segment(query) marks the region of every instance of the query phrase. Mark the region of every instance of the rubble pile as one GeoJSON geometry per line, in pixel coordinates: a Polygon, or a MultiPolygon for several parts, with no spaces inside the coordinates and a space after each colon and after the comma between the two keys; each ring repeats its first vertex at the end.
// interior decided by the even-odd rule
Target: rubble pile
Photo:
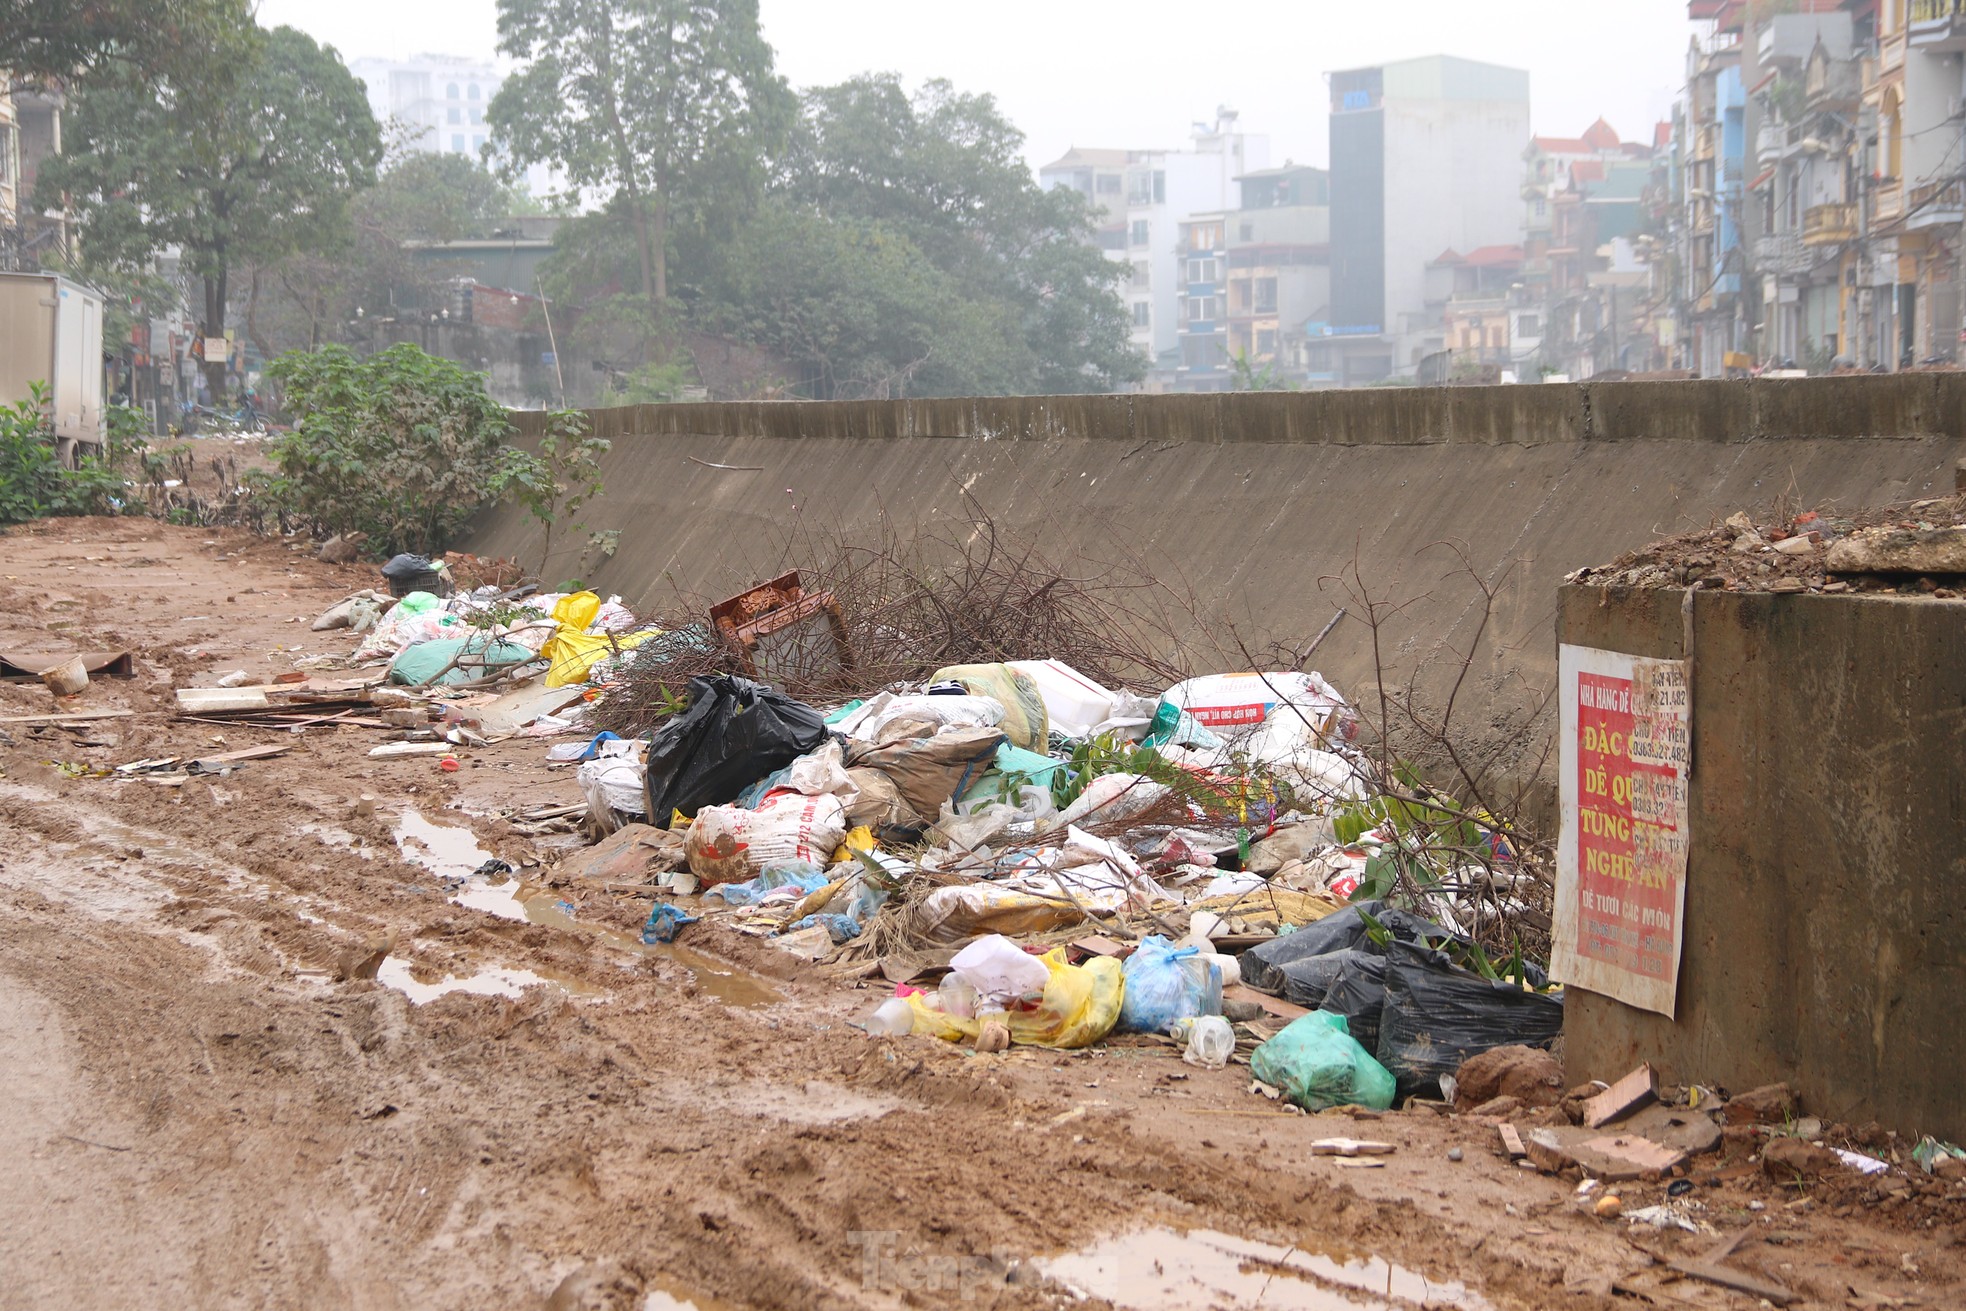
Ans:
{"type": "Polygon", "coordinates": [[[1966,494],[1846,515],[1827,510],[1772,514],[1759,520],[1741,511],[1719,525],[1662,539],[1605,565],[1575,570],[1564,581],[1604,587],[1661,588],[1695,587],[1711,590],[1781,593],[1895,592],[1928,594],[1944,600],[1966,596],[1966,494]]]}

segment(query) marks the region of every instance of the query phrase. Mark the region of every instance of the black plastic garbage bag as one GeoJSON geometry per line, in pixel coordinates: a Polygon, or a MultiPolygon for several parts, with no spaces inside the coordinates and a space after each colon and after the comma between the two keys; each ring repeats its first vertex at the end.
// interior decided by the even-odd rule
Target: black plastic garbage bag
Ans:
{"type": "Polygon", "coordinates": [[[1340,971],[1355,959],[1376,955],[1376,949],[1367,943],[1363,946],[1289,960],[1280,967],[1282,978],[1281,997],[1297,1006],[1318,1009],[1340,971]]]}
{"type": "Polygon", "coordinates": [[[666,830],[675,811],[692,818],[702,806],[732,803],[748,785],[821,745],[830,734],[820,711],[763,685],[732,675],[692,677],[689,686],[689,705],[654,735],[647,756],[645,786],[648,822],[666,830]]]}
{"type": "Polygon", "coordinates": [[[1375,1051],[1381,1039],[1382,1010],[1384,1005],[1387,958],[1372,951],[1357,950],[1345,953],[1348,958],[1337,971],[1317,1008],[1346,1017],[1349,1031],[1366,1050],[1375,1051]]]}
{"type": "Polygon", "coordinates": [[[1454,1073],[1467,1058],[1495,1047],[1516,1044],[1547,1049],[1563,1029],[1562,995],[1527,991],[1513,981],[1498,983],[1453,964],[1447,953],[1396,941],[1390,947],[1384,962],[1383,1005],[1375,1051],[1380,1062],[1395,1075],[1400,1096],[1437,1090],[1440,1076],[1454,1073]]]}
{"type": "MultiPolygon", "coordinates": [[[[1329,916],[1255,947],[1241,956],[1244,982],[1261,991],[1289,996],[1285,965],[1308,958],[1353,949],[1380,951],[1370,940],[1363,916],[1371,916],[1397,940],[1413,941],[1423,936],[1436,942],[1456,935],[1416,915],[1376,900],[1354,903],[1329,916]]],[[[1316,1006],[1316,1001],[1298,1003],[1316,1006]]]]}

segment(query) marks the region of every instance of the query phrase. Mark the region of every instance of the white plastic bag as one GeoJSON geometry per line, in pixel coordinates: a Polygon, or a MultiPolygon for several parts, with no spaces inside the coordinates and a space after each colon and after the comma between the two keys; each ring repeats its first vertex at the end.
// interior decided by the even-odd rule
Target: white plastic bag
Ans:
{"type": "Polygon", "coordinates": [[[1092,780],[1078,798],[1051,822],[1057,825],[1122,822],[1142,814],[1168,794],[1167,786],[1140,775],[1115,772],[1092,780]]]}
{"type": "Polygon", "coordinates": [[[860,789],[849,775],[844,765],[842,744],[835,738],[829,738],[824,745],[794,761],[789,769],[786,785],[807,796],[836,795],[844,807],[851,808],[858,798],[860,789]]]}
{"type": "Polygon", "coordinates": [[[634,739],[601,743],[596,758],[578,765],[575,776],[588,802],[588,819],[598,830],[611,833],[617,826],[615,812],[640,818],[646,814],[644,753],[647,741],[634,739]]]}
{"type": "Polygon", "coordinates": [[[955,727],[996,727],[1003,722],[1006,713],[1003,704],[993,697],[960,695],[899,695],[881,693],[833,726],[850,737],[866,741],[880,741],[879,732],[890,723],[906,720],[931,723],[940,729],[955,727]]]}
{"type": "Polygon", "coordinates": [[[1048,981],[1049,971],[1041,959],[1023,951],[1014,941],[1001,935],[989,935],[969,944],[951,959],[949,968],[982,998],[1002,1005],[1031,993],[1042,993],[1048,981]]]}
{"type": "Polygon", "coordinates": [[[1219,1016],[1203,1016],[1194,1020],[1188,1035],[1187,1047],[1183,1057],[1184,1062],[1208,1069],[1225,1068],[1235,1049],[1235,1035],[1230,1022],[1219,1016]]]}

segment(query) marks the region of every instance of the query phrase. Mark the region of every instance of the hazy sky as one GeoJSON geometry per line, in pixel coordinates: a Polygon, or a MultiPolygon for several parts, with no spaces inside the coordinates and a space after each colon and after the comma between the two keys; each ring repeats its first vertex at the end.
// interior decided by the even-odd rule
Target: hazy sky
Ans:
{"type": "MultiPolygon", "coordinates": [[[[1218,104],[1240,110],[1243,130],[1270,135],[1272,161],[1327,162],[1324,71],[1442,52],[1522,67],[1531,71],[1533,123],[1538,134],[1575,136],[1601,114],[1627,139],[1647,139],[1651,124],[1664,116],[1681,81],[1689,36],[1685,0],[1247,0],[1237,5],[1187,0],[996,0],[976,4],[915,0],[761,0],[764,30],[784,74],[797,86],[837,81],[862,71],[897,71],[911,84],[939,75],[965,90],[990,92],[1028,138],[1027,156],[1038,165],[1076,145],[1129,148],[1181,146],[1193,122],[1211,117],[1218,104]]],[[[491,57],[496,49],[495,0],[260,0],[259,15],[265,25],[292,24],[337,47],[345,59],[433,52],[491,57]]]]}

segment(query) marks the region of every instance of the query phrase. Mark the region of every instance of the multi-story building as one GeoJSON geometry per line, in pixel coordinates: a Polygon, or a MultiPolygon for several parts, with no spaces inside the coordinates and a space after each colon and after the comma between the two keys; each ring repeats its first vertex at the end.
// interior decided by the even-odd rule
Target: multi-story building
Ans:
{"type": "MultiPolygon", "coordinates": [[[[1648,204],[1658,181],[1654,146],[1624,140],[1601,118],[1579,138],[1535,137],[1524,154],[1525,255],[1516,307],[1518,317],[1534,320],[1536,330],[1513,335],[1518,365],[1546,376],[1588,377],[1602,369],[1648,370],[1664,363],[1654,334],[1638,320],[1647,318],[1649,271],[1639,260],[1640,239],[1651,222],[1648,204]]],[[[1669,139],[1670,127],[1662,124],[1654,140],[1669,139]]]]}
{"type": "Polygon", "coordinates": [[[1746,98],[1741,65],[1743,50],[1741,23],[1746,6],[1738,0],[1691,0],[1689,15],[1711,25],[1689,47],[1686,86],[1677,123],[1685,138],[1680,142],[1683,252],[1677,268],[1683,358],[1687,366],[1705,377],[1752,365],[1750,323],[1742,297],[1745,265],[1742,232],[1746,142],[1746,98]]]}
{"type": "Polygon", "coordinates": [[[1226,233],[1230,214],[1225,211],[1192,214],[1180,222],[1177,252],[1181,294],[1177,312],[1179,358],[1172,385],[1182,391],[1219,391],[1229,389],[1232,380],[1227,291],[1228,251],[1226,233]]]}
{"type": "Polygon", "coordinates": [[[1758,352],[1765,360],[1826,371],[1848,344],[1843,327],[1850,262],[1845,255],[1856,239],[1851,158],[1860,85],[1852,15],[1844,10],[1775,15],[1759,28],[1756,38],[1758,76],[1749,93],[1756,116],[1754,175],[1746,188],[1758,231],[1750,260],[1759,283],[1758,352]]]}
{"type": "Polygon", "coordinates": [[[1088,204],[1095,214],[1095,244],[1112,258],[1125,263],[1127,254],[1127,212],[1126,193],[1127,167],[1140,152],[1114,149],[1088,149],[1072,147],[1063,157],[1039,169],[1039,184],[1046,191],[1063,188],[1077,192],[1088,204]]]}
{"type": "Polygon", "coordinates": [[[1445,348],[1445,325],[1426,308],[1426,266],[1444,251],[1517,244],[1521,239],[1520,167],[1523,149],[1530,139],[1528,73],[1445,55],[1331,73],[1331,311],[1326,333],[1338,382],[1356,384],[1397,376],[1412,377],[1422,359],[1445,348]]]}
{"type": "Polygon", "coordinates": [[[1182,223],[1193,215],[1223,213],[1239,204],[1237,177],[1268,167],[1268,138],[1238,131],[1236,111],[1221,108],[1212,125],[1196,123],[1190,150],[1132,152],[1126,173],[1127,257],[1129,265],[1125,295],[1133,325],[1132,344],[1149,362],[1148,390],[1159,390],[1175,385],[1183,366],[1181,336],[1187,289],[1182,223]]]}
{"type": "Polygon", "coordinates": [[[1251,173],[1240,178],[1241,208],[1228,216],[1228,344],[1231,358],[1244,360],[1255,375],[1316,385],[1331,382],[1330,359],[1322,358],[1316,371],[1311,366],[1308,332],[1310,325],[1327,325],[1330,311],[1330,183],[1328,170],[1285,163],[1284,167],[1251,173]]]}
{"type": "Polygon", "coordinates": [[[36,270],[44,256],[66,252],[68,233],[64,214],[44,211],[34,203],[34,190],[41,161],[60,150],[62,92],[32,81],[16,80],[0,69],[0,270],[36,270]]]}
{"type": "Polygon", "coordinates": [[[483,113],[504,78],[492,64],[455,56],[424,54],[401,60],[366,58],[351,61],[350,70],[364,83],[373,113],[387,132],[392,118],[402,125],[410,148],[423,152],[480,155],[491,135],[483,113]]]}
{"type": "Polygon", "coordinates": [[[1426,271],[1427,303],[1444,324],[1445,348],[1422,368],[1422,382],[1516,380],[1524,364],[1533,358],[1540,341],[1539,316],[1527,306],[1523,293],[1524,248],[1518,244],[1482,247],[1464,254],[1449,249],[1428,264],[1426,271]]]}
{"type": "MultiPolygon", "coordinates": [[[[403,131],[407,148],[426,153],[462,155],[482,159],[493,134],[484,114],[505,77],[492,64],[463,57],[428,53],[401,60],[363,58],[352,61],[348,67],[364,83],[371,108],[389,141],[392,119],[403,131]]],[[[544,194],[555,186],[555,174],[543,164],[526,170],[525,181],[534,194],[544,194]]]]}
{"type": "Polygon", "coordinates": [[[1966,0],[1795,0],[1778,11],[1741,0],[1689,0],[1689,18],[1706,26],[1694,44],[1687,87],[1675,116],[1679,220],[1673,251],[1682,275],[1678,313],[1689,364],[1706,374],[1792,361],[1810,368],[1905,368],[1958,360],[1966,317],[1959,259],[1966,210],[1966,0]],[[1738,141],[1744,153],[1744,186],[1731,188],[1727,158],[1738,141]]]}

